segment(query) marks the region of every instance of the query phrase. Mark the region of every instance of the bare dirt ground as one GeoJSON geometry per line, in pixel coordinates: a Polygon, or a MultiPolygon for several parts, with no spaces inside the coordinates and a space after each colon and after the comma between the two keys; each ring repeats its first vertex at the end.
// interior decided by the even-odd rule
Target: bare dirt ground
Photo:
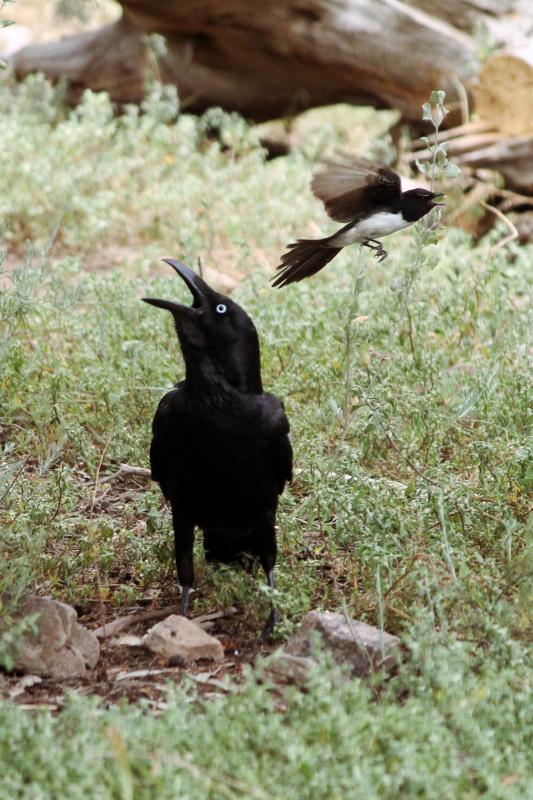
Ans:
{"type": "MultiPolygon", "coordinates": [[[[66,703],[67,694],[98,695],[106,707],[125,700],[129,702],[147,701],[150,709],[156,712],[164,707],[163,696],[169,683],[178,684],[187,679],[192,680],[201,696],[215,696],[236,690],[246,665],[253,664],[257,656],[268,656],[277,646],[271,642],[264,643],[258,639],[259,631],[243,618],[242,611],[231,608],[228,616],[217,620],[208,633],[219,638],[224,648],[225,660],[220,664],[198,662],[186,667],[170,666],[167,659],[152,654],[137,646],[115,646],[112,641],[101,640],[101,653],[97,668],[86,678],[53,680],[29,675],[0,673],[0,696],[29,709],[46,707],[53,711],[60,711],[66,703]],[[230,688],[224,678],[232,678],[230,688]]],[[[91,629],[99,627],[99,609],[88,609],[80,613],[79,621],[91,629]]],[[[128,637],[140,636],[155,622],[146,622],[127,629],[128,637]]],[[[116,616],[147,611],[147,606],[113,609],[116,616]]],[[[163,607],[176,600],[175,594],[157,604],[163,607]]]]}
{"type": "MultiPolygon", "coordinates": [[[[47,707],[57,712],[63,708],[68,694],[98,695],[107,706],[123,700],[136,702],[142,699],[149,701],[150,708],[155,711],[162,708],[162,698],[168,683],[179,683],[187,678],[192,679],[201,695],[218,695],[231,690],[222,682],[225,677],[232,677],[232,684],[238,684],[246,665],[252,665],[258,656],[266,656],[273,652],[281,643],[261,639],[261,623],[251,611],[243,607],[207,608],[202,604],[202,613],[195,611],[194,595],[189,617],[198,621],[207,632],[221,641],[225,656],[223,664],[201,662],[184,666],[171,666],[167,658],[152,654],[134,642],[163,617],[158,612],[164,608],[167,616],[178,611],[179,593],[174,572],[161,576],[154,592],[149,591],[134,604],[117,603],[112,592],[136,581],[125,561],[113,580],[101,590],[98,573],[90,570],[82,577],[85,583],[95,587],[91,595],[75,606],[80,624],[94,631],[130,614],[139,619],[136,623],[107,638],[100,638],[101,651],[97,667],[84,678],[55,680],[14,672],[9,674],[0,670],[0,696],[28,708],[47,707]],[[214,615],[215,619],[206,623],[205,615],[214,615]]],[[[89,516],[105,506],[108,514],[123,515],[132,492],[142,491],[147,479],[131,476],[124,482],[119,480],[93,497],[87,510],[89,516]]],[[[47,595],[46,586],[37,587],[37,594],[47,595]]]]}

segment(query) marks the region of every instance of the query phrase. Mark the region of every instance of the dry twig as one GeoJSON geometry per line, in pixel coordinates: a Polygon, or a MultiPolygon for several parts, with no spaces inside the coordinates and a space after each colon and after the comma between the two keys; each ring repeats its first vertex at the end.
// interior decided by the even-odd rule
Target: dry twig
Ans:
{"type": "MultiPolygon", "coordinates": [[[[172,606],[159,609],[155,609],[138,613],[134,613],[124,616],[118,618],[97,628],[92,632],[100,639],[107,639],[113,637],[118,633],[136,624],[159,619],[163,619],[173,613],[178,613],[178,606],[172,606]]],[[[191,621],[199,625],[205,622],[209,622],[224,617],[230,616],[237,613],[237,609],[233,606],[226,610],[208,613],[192,619],[191,621]]]]}
{"type": "Polygon", "coordinates": [[[512,241],[518,238],[518,232],[515,226],[509,218],[499,209],[483,201],[480,201],[480,205],[487,210],[492,213],[506,225],[511,232],[490,249],[491,254],[496,252],[512,241]]]}
{"type": "Polygon", "coordinates": [[[149,469],[133,466],[123,463],[116,472],[101,479],[99,482],[102,483],[110,482],[116,479],[126,476],[132,476],[150,478],[151,480],[151,472],[149,469]]]}

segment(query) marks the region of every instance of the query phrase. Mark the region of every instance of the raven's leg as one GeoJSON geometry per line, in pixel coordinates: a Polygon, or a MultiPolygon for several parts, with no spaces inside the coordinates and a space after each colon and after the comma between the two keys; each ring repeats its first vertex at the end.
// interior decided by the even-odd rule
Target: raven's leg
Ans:
{"type": "MultiPolygon", "coordinates": [[[[272,599],[271,606],[271,610],[265,626],[262,631],[261,638],[266,639],[270,638],[273,633],[274,629],[279,617],[272,599]]],[[[267,574],[267,585],[274,591],[275,585],[273,570],[270,570],[267,574]]]]}
{"type": "Polygon", "coordinates": [[[194,536],[194,524],[180,515],[178,511],[173,509],[173,521],[175,548],[175,557],[178,577],[181,588],[180,615],[187,616],[189,594],[194,583],[193,550],[194,536]]]}
{"type": "MultiPolygon", "coordinates": [[[[274,522],[267,521],[268,528],[265,532],[264,538],[261,539],[262,547],[259,555],[261,564],[265,572],[267,580],[267,584],[273,591],[275,587],[274,576],[273,570],[275,565],[277,551],[276,536],[274,522]]],[[[278,619],[278,615],[272,598],[271,605],[271,610],[266,624],[262,632],[261,637],[266,639],[272,635],[275,625],[278,619]]]]}
{"type": "Polygon", "coordinates": [[[380,262],[386,258],[388,254],[384,248],[382,242],[372,239],[368,238],[362,241],[361,246],[365,246],[374,251],[376,256],[380,262]]]}

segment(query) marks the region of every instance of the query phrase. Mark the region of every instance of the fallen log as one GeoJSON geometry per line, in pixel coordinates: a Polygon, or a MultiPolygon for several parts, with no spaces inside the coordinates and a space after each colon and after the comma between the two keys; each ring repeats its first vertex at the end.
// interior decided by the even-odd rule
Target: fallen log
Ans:
{"type": "MultiPolygon", "coordinates": [[[[141,101],[147,62],[144,35],[157,32],[166,37],[167,53],[159,62],[161,80],[176,84],[184,106],[197,112],[216,104],[258,120],[284,116],[309,107],[340,102],[399,108],[407,119],[419,119],[421,106],[435,86],[447,90],[450,102],[457,93],[457,81],[467,84],[477,72],[474,39],[431,12],[427,13],[415,4],[396,0],[273,0],[259,8],[248,0],[171,0],[166,3],[154,3],[148,0],[123,0],[123,17],[114,25],[54,42],[26,47],[10,58],[18,77],[39,70],[55,79],[67,79],[70,100],[76,101],[84,88],[106,89],[117,102],[141,101]]],[[[483,7],[482,1],[471,5],[483,7]]]]}
{"type": "Polygon", "coordinates": [[[22,78],[34,72],[42,72],[55,81],[66,80],[68,101],[76,104],[85,89],[108,92],[113,100],[121,104],[139,102],[144,93],[144,78],[147,61],[147,51],[139,30],[124,17],[114,23],[96,30],[68,36],[56,41],[29,45],[6,59],[14,69],[17,77],[22,78]]]}
{"type": "Polygon", "coordinates": [[[507,186],[520,193],[527,195],[533,195],[533,136],[506,139],[492,145],[457,156],[454,160],[459,164],[477,168],[483,167],[496,170],[504,176],[507,186]]]}
{"type": "Polygon", "coordinates": [[[498,130],[510,136],[522,136],[533,133],[533,42],[530,41],[527,45],[495,54],[485,63],[480,72],[477,84],[474,88],[475,109],[479,116],[498,130]]]}

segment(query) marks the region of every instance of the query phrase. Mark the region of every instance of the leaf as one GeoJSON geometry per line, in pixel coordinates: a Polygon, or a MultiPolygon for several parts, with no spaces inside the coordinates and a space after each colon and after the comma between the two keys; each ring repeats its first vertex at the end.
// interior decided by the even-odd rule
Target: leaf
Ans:
{"type": "Polygon", "coordinates": [[[438,105],[442,105],[444,103],[446,96],[446,92],[443,90],[434,90],[430,96],[430,104],[434,107],[438,105]]]}
{"type": "Polygon", "coordinates": [[[416,480],[413,476],[409,481],[405,489],[405,496],[408,498],[412,497],[416,492],[416,480]]]}
{"type": "Polygon", "coordinates": [[[533,486],[533,466],[528,466],[524,475],[523,482],[524,487],[528,492],[533,486]]]}
{"type": "Polygon", "coordinates": [[[428,121],[432,121],[432,111],[431,107],[429,103],[424,103],[422,107],[422,116],[423,120],[428,121]]]}
{"type": "Polygon", "coordinates": [[[425,260],[425,267],[428,269],[433,269],[439,264],[440,258],[440,250],[437,245],[437,236],[435,233],[434,240],[427,247],[424,254],[425,260]]]}
{"type": "Polygon", "coordinates": [[[417,159],[415,163],[420,172],[421,172],[426,175],[429,175],[431,171],[431,164],[427,162],[423,162],[417,159]]]}
{"type": "Polygon", "coordinates": [[[438,105],[433,109],[431,118],[435,128],[439,128],[445,116],[445,111],[442,106],[438,105]]]}
{"type": "Polygon", "coordinates": [[[11,26],[15,24],[15,21],[13,20],[0,20],[0,28],[5,28],[11,26]]]}
{"type": "Polygon", "coordinates": [[[460,175],[462,171],[460,167],[453,163],[448,162],[443,169],[443,173],[446,177],[451,178],[456,178],[460,175]]]}

